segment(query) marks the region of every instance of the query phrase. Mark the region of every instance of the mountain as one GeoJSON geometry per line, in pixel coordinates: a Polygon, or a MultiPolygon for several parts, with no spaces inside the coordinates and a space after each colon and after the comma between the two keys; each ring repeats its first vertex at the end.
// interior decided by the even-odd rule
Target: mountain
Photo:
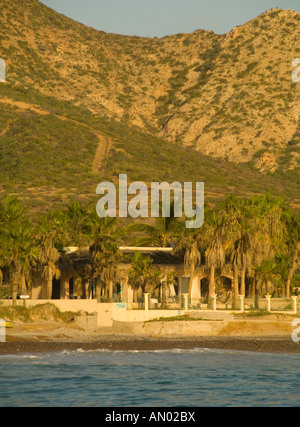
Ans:
{"type": "Polygon", "coordinates": [[[87,27],[59,14],[36,0],[0,0],[0,55],[7,63],[7,83],[0,83],[0,172],[1,192],[18,194],[38,209],[74,198],[91,199],[101,178],[115,179],[119,173],[128,173],[130,180],[154,181],[158,180],[205,181],[207,196],[213,199],[229,192],[246,195],[267,192],[284,195],[295,205],[299,202],[299,168],[300,134],[299,106],[300,84],[292,81],[292,60],[300,55],[300,14],[289,10],[273,9],[224,35],[202,30],[189,34],[179,34],[157,39],[109,34],[87,27]]]}

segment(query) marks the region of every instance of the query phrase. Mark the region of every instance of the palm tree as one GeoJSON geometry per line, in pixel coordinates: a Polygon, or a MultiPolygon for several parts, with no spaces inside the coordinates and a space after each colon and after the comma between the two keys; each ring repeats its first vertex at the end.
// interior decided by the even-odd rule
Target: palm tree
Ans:
{"type": "Polygon", "coordinates": [[[152,259],[148,256],[143,255],[139,252],[135,251],[133,256],[131,258],[131,267],[129,271],[129,283],[133,286],[134,290],[134,295],[136,295],[136,292],[141,286],[144,292],[147,285],[148,280],[152,277],[152,259]]]}
{"type": "Polygon", "coordinates": [[[1,255],[4,262],[8,267],[9,271],[9,280],[12,291],[13,304],[15,305],[17,301],[18,288],[25,283],[25,277],[30,271],[38,255],[38,250],[35,244],[34,237],[34,229],[25,214],[26,209],[17,198],[7,197],[0,206],[0,221],[1,225],[0,236],[1,255]]]}
{"type": "Polygon", "coordinates": [[[269,288],[269,284],[272,279],[276,280],[278,276],[278,265],[277,265],[275,260],[266,260],[262,262],[262,263],[259,267],[255,267],[254,269],[256,276],[258,279],[261,286],[261,292],[260,292],[262,295],[262,290],[265,289],[265,292],[268,294],[270,290],[269,288]]]}
{"type": "Polygon", "coordinates": [[[291,263],[290,262],[289,268],[286,285],[286,297],[288,298],[290,297],[291,285],[293,277],[294,277],[298,267],[300,266],[300,242],[298,242],[294,244],[291,263]]]}
{"type": "Polygon", "coordinates": [[[129,279],[130,283],[135,287],[135,292],[140,286],[146,294],[147,291],[149,294],[149,306],[151,309],[151,297],[156,287],[160,285],[162,279],[161,272],[158,270],[154,271],[152,265],[152,259],[148,256],[144,255],[139,252],[135,251],[131,259],[131,268],[129,271],[129,279]]]}
{"type": "Polygon", "coordinates": [[[38,256],[38,249],[34,246],[33,229],[29,224],[26,228],[24,224],[22,227],[15,226],[11,226],[5,237],[1,242],[3,249],[4,257],[7,261],[9,266],[9,280],[12,290],[13,304],[16,304],[17,295],[19,287],[24,283],[25,277],[31,269],[32,265],[38,256]]]}
{"type": "Polygon", "coordinates": [[[293,278],[300,264],[300,212],[295,212],[290,209],[285,209],[283,213],[283,220],[286,226],[287,242],[287,251],[290,257],[290,261],[288,269],[286,284],[286,296],[288,297],[290,296],[291,284],[293,278]]]}
{"type": "MultiPolygon", "coordinates": [[[[261,266],[263,270],[266,263],[274,261],[276,254],[277,253],[285,250],[285,228],[282,219],[282,215],[284,207],[284,200],[280,198],[272,198],[268,195],[264,196],[255,196],[250,201],[249,210],[251,210],[253,226],[253,232],[251,237],[251,241],[253,261],[253,271],[259,271],[261,266]]],[[[256,279],[255,284],[255,295],[258,296],[258,287],[261,281],[261,274],[255,274],[256,279]]],[[[255,304],[257,307],[257,297],[255,304]]]]}
{"type": "MultiPolygon", "coordinates": [[[[98,277],[104,284],[105,288],[109,290],[109,299],[113,299],[113,284],[117,277],[118,269],[118,265],[122,256],[119,247],[120,238],[122,234],[122,231],[116,218],[107,217],[103,218],[99,217],[95,212],[91,212],[89,219],[88,226],[90,237],[90,246],[89,246],[91,257],[91,270],[90,281],[92,281],[98,277]]],[[[96,291],[99,296],[99,292],[96,289],[96,291]]]]}
{"type": "Polygon", "coordinates": [[[215,293],[215,271],[217,268],[221,270],[225,263],[225,250],[223,242],[222,234],[221,234],[220,230],[216,230],[216,232],[206,252],[206,263],[210,270],[209,284],[208,303],[208,307],[212,309],[212,297],[215,293]]]}
{"type": "MultiPolygon", "coordinates": [[[[230,260],[233,270],[234,277],[233,282],[233,292],[234,296],[233,305],[237,306],[237,298],[239,291],[238,279],[240,274],[241,280],[241,288],[240,292],[245,296],[245,280],[246,272],[252,269],[257,269],[265,262],[271,261],[274,257],[277,251],[283,250],[284,244],[284,229],[282,224],[281,217],[284,205],[284,200],[279,198],[272,198],[268,195],[264,196],[256,196],[250,199],[239,199],[233,196],[228,197],[223,204],[223,215],[225,222],[226,235],[228,239],[227,251],[229,249],[230,260]]],[[[256,273],[256,278],[260,281],[260,276],[256,273]]]]}
{"type": "Polygon", "coordinates": [[[222,216],[221,210],[209,210],[206,215],[206,228],[203,228],[203,232],[205,232],[208,240],[206,245],[205,256],[205,262],[209,270],[209,282],[208,303],[208,307],[212,308],[213,299],[212,297],[215,293],[216,289],[215,280],[215,275],[216,269],[221,270],[225,263],[226,240],[224,234],[224,219],[222,216]]]}
{"type": "Polygon", "coordinates": [[[174,200],[170,206],[170,217],[163,217],[161,214],[162,210],[162,206],[160,203],[160,217],[156,218],[155,225],[148,224],[144,223],[132,223],[127,226],[127,232],[143,232],[148,235],[142,237],[138,237],[131,241],[131,244],[139,247],[144,246],[166,247],[170,247],[174,246],[175,242],[175,237],[178,232],[181,228],[182,224],[174,215],[174,200]]]}
{"type": "MultiPolygon", "coordinates": [[[[107,240],[105,241],[103,240],[96,250],[95,244],[90,247],[90,252],[92,256],[92,267],[90,277],[90,281],[92,281],[96,278],[100,279],[104,286],[108,292],[108,298],[111,302],[113,298],[114,284],[119,277],[118,265],[121,259],[121,254],[117,242],[107,240]]],[[[98,297],[100,295],[99,290],[97,292],[98,297]]]]}
{"type": "Polygon", "coordinates": [[[78,201],[73,201],[67,205],[64,211],[67,233],[67,240],[71,246],[75,246],[82,247],[87,245],[90,240],[90,236],[89,235],[90,231],[91,211],[91,204],[85,205],[82,204],[78,201]]]}
{"type": "MultiPolygon", "coordinates": [[[[205,221],[202,227],[198,229],[188,229],[184,227],[184,223],[180,223],[179,227],[177,228],[176,239],[177,242],[174,248],[174,253],[178,252],[183,254],[184,258],[184,265],[186,273],[189,274],[189,284],[188,293],[191,295],[194,279],[197,273],[197,269],[201,266],[202,261],[205,257],[205,255],[210,247],[218,222],[218,218],[214,209],[211,209],[208,205],[205,208],[205,221]]],[[[213,283],[210,289],[215,289],[214,276],[214,269],[210,269],[213,276],[211,276],[211,283],[213,283]]],[[[206,258],[206,264],[209,268],[211,266],[207,263],[208,259],[206,258]]],[[[210,292],[214,294],[214,291],[210,292]]]]}
{"type": "Polygon", "coordinates": [[[36,232],[37,243],[39,250],[39,256],[37,262],[37,269],[41,272],[43,277],[46,281],[47,299],[52,299],[52,285],[54,277],[58,278],[60,273],[58,267],[58,263],[60,256],[63,251],[63,239],[65,236],[65,231],[66,219],[64,213],[61,211],[50,211],[48,214],[41,216],[36,232]]]}
{"type": "Polygon", "coordinates": [[[177,237],[178,243],[174,249],[174,253],[179,252],[184,254],[184,267],[186,271],[189,276],[189,283],[188,294],[191,295],[193,283],[195,276],[197,268],[200,266],[202,258],[200,245],[202,244],[202,235],[201,231],[193,229],[183,229],[182,233],[177,237]]]}
{"type": "Polygon", "coordinates": [[[232,267],[233,273],[233,283],[232,287],[233,293],[232,305],[235,310],[239,305],[239,294],[244,295],[246,294],[245,284],[246,276],[246,271],[252,268],[252,257],[251,236],[254,232],[251,221],[251,215],[249,214],[248,207],[249,202],[248,199],[238,198],[230,194],[221,205],[221,209],[224,222],[223,226],[227,243],[226,244],[226,249],[229,254],[229,261],[232,267]],[[239,290],[239,276],[241,279],[241,285],[239,290]]]}

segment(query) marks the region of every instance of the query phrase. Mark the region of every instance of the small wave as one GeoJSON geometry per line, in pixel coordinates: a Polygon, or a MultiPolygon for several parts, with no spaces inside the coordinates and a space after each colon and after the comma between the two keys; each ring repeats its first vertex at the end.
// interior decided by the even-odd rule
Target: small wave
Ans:
{"type": "Polygon", "coordinates": [[[218,351],[213,349],[203,348],[181,349],[182,348],[164,349],[117,349],[106,349],[102,349],[86,350],[78,349],[77,352],[82,353],[107,353],[116,354],[120,353],[133,354],[145,354],[149,353],[154,354],[162,354],[169,353],[173,354],[194,353],[207,353],[213,351],[218,351]]]}
{"type": "Polygon", "coordinates": [[[41,356],[31,354],[27,354],[23,353],[25,354],[14,354],[0,355],[0,361],[4,361],[9,360],[7,361],[22,360],[38,360],[42,358],[41,356]]]}

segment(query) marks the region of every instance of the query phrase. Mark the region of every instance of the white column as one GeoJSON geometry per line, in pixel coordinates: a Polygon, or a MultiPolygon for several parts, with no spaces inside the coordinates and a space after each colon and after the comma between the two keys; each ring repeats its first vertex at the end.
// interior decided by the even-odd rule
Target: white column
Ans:
{"type": "Polygon", "coordinates": [[[241,304],[241,312],[244,313],[245,309],[245,295],[240,295],[239,298],[240,296],[241,304]]]}
{"type": "Polygon", "coordinates": [[[296,296],[292,296],[291,299],[292,297],[293,305],[293,314],[297,314],[297,301],[298,297],[296,296]]]}
{"type": "Polygon", "coordinates": [[[195,303],[195,305],[199,303],[201,298],[200,283],[199,277],[195,276],[192,283],[191,296],[191,302],[194,306],[195,303]]]}
{"type": "Polygon", "coordinates": [[[148,311],[149,307],[149,293],[144,293],[144,310],[147,311],[148,311]]]}
{"type": "Polygon", "coordinates": [[[0,343],[5,343],[6,341],[6,324],[5,320],[1,319],[0,320],[0,343]]]}
{"type": "Polygon", "coordinates": [[[69,299],[69,277],[65,275],[62,273],[60,280],[60,298],[63,299],[69,299]]]}
{"type": "Polygon", "coordinates": [[[271,312],[271,295],[265,295],[265,297],[267,300],[267,311],[270,312],[271,312]]]}
{"type": "Polygon", "coordinates": [[[182,298],[182,278],[180,277],[178,277],[178,301],[180,305],[180,309],[181,308],[182,298]]]}
{"type": "Polygon", "coordinates": [[[185,294],[182,294],[184,298],[184,310],[187,311],[188,309],[188,302],[189,294],[187,293],[183,293],[185,294]]]}

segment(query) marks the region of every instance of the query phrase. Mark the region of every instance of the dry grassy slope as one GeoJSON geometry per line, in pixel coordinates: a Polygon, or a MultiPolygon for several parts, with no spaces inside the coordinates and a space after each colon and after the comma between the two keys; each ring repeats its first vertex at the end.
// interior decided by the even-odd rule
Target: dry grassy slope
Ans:
{"type": "Polygon", "coordinates": [[[158,98],[167,93],[170,88],[169,80],[175,70],[181,71],[186,65],[187,60],[190,66],[196,63],[200,51],[204,52],[211,38],[217,38],[213,33],[199,32],[194,39],[193,46],[188,49],[177,41],[177,35],[161,40],[122,36],[95,31],[60,15],[34,0],[2,0],[4,13],[1,17],[1,52],[7,61],[10,79],[12,83],[35,87],[45,94],[50,94],[60,99],[71,100],[80,105],[88,106],[91,110],[120,118],[130,115],[130,121],[142,127],[147,123],[156,126],[155,112],[158,98]]]}
{"type": "Polygon", "coordinates": [[[157,39],[123,36],[96,31],[59,14],[35,0],[0,0],[1,11],[0,22],[0,56],[6,59],[10,84],[38,90],[44,95],[49,95],[61,100],[71,100],[75,105],[84,106],[96,114],[112,117],[138,126],[170,140],[194,146],[206,154],[239,162],[254,159],[260,169],[274,170],[284,161],[285,168],[292,168],[298,165],[299,146],[296,142],[285,157],[285,150],[299,128],[299,101],[300,86],[291,81],[292,59],[299,56],[300,14],[292,11],[272,10],[222,36],[206,31],[197,31],[191,34],[183,34],[157,39]],[[268,153],[256,153],[264,148],[268,153]]]}
{"type": "MultiPolygon", "coordinates": [[[[278,9],[266,13],[227,34],[220,42],[220,49],[216,56],[213,69],[208,71],[209,77],[202,89],[201,96],[193,99],[181,106],[163,131],[163,136],[174,139],[180,139],[189,144],[196,144],[197,149],[208,154],[224,157],[228,156],[231,160],[250,161],[258,150],[265,150],[271,154],[258,156],[257,165],[262,169],[266,167],[272,170],[277,168],[277,160],[299,129],[300,97],[300,85],[292,82],[291,76],[293,59],[299,55],[300,25],[300,14],[292,11],[282,11],[278,9]]],[[[299,154],[300,142],[299,137],[286,168],[293,167],[299,154]]]]}

